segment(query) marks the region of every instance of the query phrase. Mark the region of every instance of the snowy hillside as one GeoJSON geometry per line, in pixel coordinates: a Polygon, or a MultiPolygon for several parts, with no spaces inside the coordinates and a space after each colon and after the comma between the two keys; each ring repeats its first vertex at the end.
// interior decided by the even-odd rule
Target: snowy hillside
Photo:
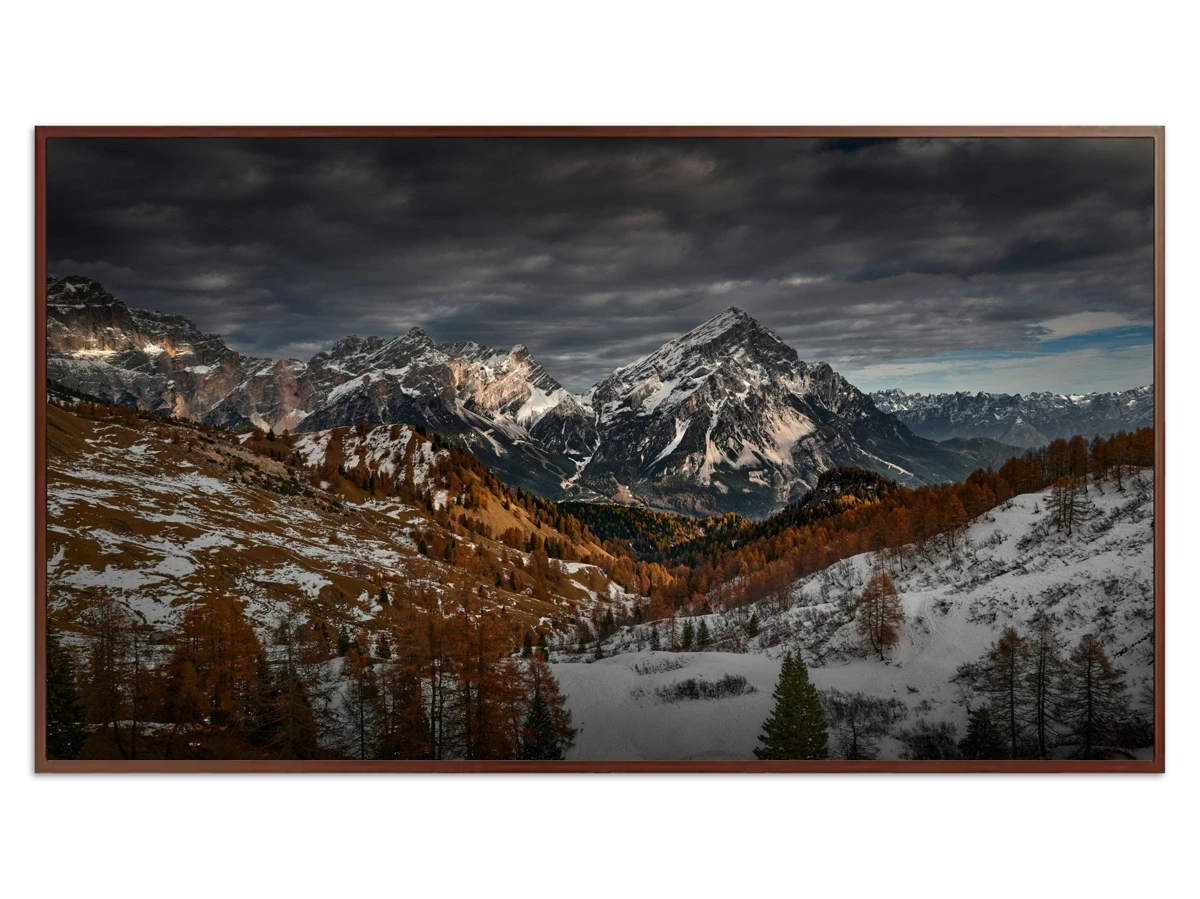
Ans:
{"type": "MultiPolygon", "coordinates": [[[[459,563],[418,551],[422,542],[452,541],[491,560],[505,585],[475,597],[476,609],[502,608],[516,620],[535,623],[549,615],[564,616],[578,604],[626,597],[591,565],[562,563],[550,594],[537,599],[513,588],[508,575],[525,572],[531,555],[438,522],[422,505],[393,494],[345,496],[316,480],[324,462],[353,474],[367,473],[431,490],[439,510],[456,501],[430,470],[449,455],[400,425],[365,432],[325,432],[293,438],[302,470],[250,450],[246,440],[223,434],[219,439],[161,422],[85,417],[52,405],[49,409],[48,595],[50,612],[66,622],[86,616],[99,596],[112,597],[147,624],[169,632],[192,602],[235,595],[246,603],[245,616],[266,634],[285,616],[319,610],[323,618],[352,626],[373,628],[381,586],[423,609],[442,609],[467,576],[459,563]]],[[[495,501],[487,511],[475,510],[499,531],[537,529],[526,513],[495,501]]],[[[470,483],[470,475],[458,472],[458,483],[470,483]]]]}
{"type": "Polygon", "coordinates": [[[581,732],[571,758],[751,758],[785,650],[800,650],[817,688],[862,693],[903,704],[899,719],[879,748],[880,758],[897,758],[904,747],[894,734],[921,721],[953,724],[962,737],[966,718],[964,687],[954,680],[960,666],[978,661],[1008,624],[1023,631],[1037,612],[1050,616],[1059,635],[1073,645],[1086,633],[1096,633],[1113,663],[1123,669],[1135,706],[1146,703],[1145,688],[1153,678],[1153,473],[1143,472],[1118,491],[1113,484],[1092,485],[1088,494],[1094,507],[1070,537],[1050,526],[1046,493],[1021,495],[973,522],[951,547],[943,536],[925,551],[910,553],[903,563],[875,552],[852,557],[796,584],[787,608],[767,602],[728,615],[716,614],[704,618],[714,646],[737,652],[648,652],[649,628],[625,629],[606,648],[611,657],[592,663],[561,663],[554,666],[581,732]],[[872,571],[888,570],[902,599],[905,617],[901,640],[884,662],[864,651],[853,622],[853,605],[872,571]],[[667,700],[657,691],[693,678],[714,685],[728,675],[747,679],[744,693],[716,698],[667,700]],[[757,615],[758,636],[747,637],[751,615],[757,615]]]}
{"type": "Polygon", "coordinates": [[[360,466],[390,478],[409,476],[415,485],[424,485],[431,465],[448,455],[445,451],[436,451],[428,439],[421,439],[411,427],[399,425],[369,429],[363,436],[352,430],[342,435],[335,431],[308,433],[298,436],[292,448],[299,455],[305,467],[318,468],[326,464],[341,465],[345,470],[352,471],[360,466]]]}

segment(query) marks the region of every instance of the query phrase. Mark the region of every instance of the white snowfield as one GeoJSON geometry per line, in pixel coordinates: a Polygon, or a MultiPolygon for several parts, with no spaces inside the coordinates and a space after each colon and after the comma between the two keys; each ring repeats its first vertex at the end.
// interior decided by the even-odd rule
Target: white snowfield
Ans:
{"type": "Polygon", "coordinates": [[[579,733],[567,758],[593,760],[711,760],[752,758],[757,736],[772,706],[771,693],[778,675],[780,661],[761,653],[678,653],[645,651],[626,653],[586,664],[557,664],[553,667],[579,733]],[[654,690],[695,676],[714,683],[727,674],[742,675],[758,692],[716,699],[669,702],[657,697],[654,690]],[[681,662],[678,670],[654,670],[681,662]]]}
{"type": "MultiPolygon", "coordinates": [[[[908,715],[892,732],[920,721],[953,723],[962,737],[966,720],[965,689],[952,681],[961,665],[980,660],[1007,625],[1023,631],[1037,612],[1051,616],[1070,650],[1084,633],[1097,633],[1114,664],[1124,670],[1135,709],[1146,705],[1153,680],[1153,473],[1146,471],[1127,481],[1122,492],[1112,484],[1090,486],[1089,497],[1095,508],[1070,537],[1051,526],[1046,494],[1025,494],[975,520],[951,549],[942,537],[923,554],[913,551],[903,564],[875,553],[856,556],[795,584],[789,609],[766,602],[730,615],[714,614],[705,619],[717,647],[741,650],[685,653],[638,651],[632,630],[621,631],[606,648],[611,657],[595,662],[557,662],[554,667],[580,732],[570,759],[749,759],[772,703],[771,696],[785,650],[800,651],[818,689],[836,688],[904,702],[908,715]],[[901,641],[883,662],[863,649],[854,627],[852,605],[873,570],[888,570],[901,596],[906,617],[901,641]],[[713,684],[726,675],[742,676],[758,691],[714,699],[663,700],[654,689],[694,678],[713,684]],[[753,611],[759,616],[759,636],[748,640],[745,627],[753,611]]],[[[879,758],[898,758],[904,746],[892,736],[880,743],[879,758]]],[[[642,647],[648,645],[646,628],[640,629],[642,647]]]]}

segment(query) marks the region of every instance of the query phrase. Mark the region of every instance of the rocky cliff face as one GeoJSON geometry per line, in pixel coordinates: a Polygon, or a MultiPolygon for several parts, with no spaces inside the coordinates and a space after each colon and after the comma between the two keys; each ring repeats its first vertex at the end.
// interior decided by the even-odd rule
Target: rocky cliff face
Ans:
{"type": "Polygon", "coordinates": [[[246,358],[226,347],[219,337],[200,333],[187,318],[128,308],[95,282],[78,276],[48,282],[47,306],[48,376],[75,389],[112,401],[166,414],[197,419],[207,419],[209,412],[253,373],[260,373],[271,365],[268,360],[246,358]]]}
{"type": "Polygon", "coordinates": [[[1077,434],[1108,436],[1121,430],[1132,430],[1153,425],[1153,386],[1144,386],[1117,393],[1094,393],[1066,395],[1048,393],[1014,394],[975,393],[911,394],[895,389],[877,392],[871,396],[881,409],[896,416],[919,435],[937,440],[984,437],[1021,447],[1037,447],[1059,438],[1068,438],[1077,434]]]}
{"type": "Polygon", "coordinates": [[[796,352],[743,311],[732,308],[638,362],[616,372],[585,396],[598,424],[599,444],[577,480],[596,492],[615,498],[630,497],[680,511],[706,515],[731,510],[759,517],[802,495],[831,467],[857,465],[911,483],[950,479],[971,471],[964,456],[916,437],[901,423],[878,410],[872,401],[826,365],[799,361],[796,352]]]}
{"type": "Polygon", "coordinates": [[[233,429],[252,427],[306,432],[359,423],[416,423],[462,443],[509,481],[545,495],[557,495],[596,442],[590,416],[521,345],[504,352],[473,343],[438,345],[418,328],[396,339],[348,336],[306,362],[246,357],[227,347],[218,336],[201,334],[187,318],[130,309],[89,278],[71,277],[48,281],[48,372],[50,379],[101,399],[233,429]]]}
{"type": "Polygon", "coordinates": [[[1006,457],[1012,449],[990,440],[957,441],[945,447],[918,436],[827,366],[799,361],[794,350],[744,312],[732,308],[601,382],[581,398],[570,395],[521,344],[503,351],[471,342],[438,344],[417,327],[395,339],[349,336],[305,362],[244,357],[182,317],[130,309],[87,278],[50,279],[48,294],[49,377],[68,387],[110,401],[235,429],[251,427],[306,432],[359,424],[416,424],[461,443],[511,484],[551,498],[605,499],[640,503],[699,515],[735,511],[759,518],[800,496],[829,468],[854,464],[911,484],[953,480],[1006,457]]]}

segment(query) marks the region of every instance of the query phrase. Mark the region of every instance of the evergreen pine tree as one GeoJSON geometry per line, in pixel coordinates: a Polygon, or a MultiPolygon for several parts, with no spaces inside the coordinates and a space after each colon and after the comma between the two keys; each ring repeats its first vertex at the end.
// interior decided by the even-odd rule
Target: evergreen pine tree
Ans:
{"type": "Polygon", "coordinates": [[[537,647],[544,659],[549,660],[549,649],[547,635],[544,632],[539,634],[537,642],[537,647]]]}
{"type": "Polygon", "coordinates": [[[521,758],[529,760],[556,760],[562,758],[562,750],[553,726],[551,711],[539,691],[535,691],[522,726],[521,758]]]}
{"type": "Polygon", "coordinates": [[[758,636],[760,626],[757,612],[753,612],[750,618],[747,628],[747,636],[752,639],[758,636]]]}
{"type": "Polygon", "coordinates": [[[337,655],[344,657],[350,649],[352,645],[351,637],[347,627],[344,624],[339,631],[337,647],[337,655]]]}
{"type": "Polygon", "coordinates": [[[798,656],[794,657],[790,652],[784,658],[779,680],[773,693],[774,708],[764,724],[759,740],[761,746],[755,749],[755,756],[761,760],[811,760],[828,758],[827,733],[823,712],[817,692],[809,679],[806,665],[798,656]]]}
{"type": "Polygon", "coordinates": [[[653,651],[657,651],[661,650],[661,641],[657,624],[652,624],[650,632],[650,649],[653,651]]]}
{"type": "Polygon", "coordinates": [[[383,606],[387,606],[390,605],[390,597],[386,588],[386,586],[381,586],[378,598],[379,603],[383,606]]]}
{"type": "Polygon", "coordinates": [[[690,650],[693,646],[695,635],[695,630],[692,622],[689,620],[684,623],[682,630],[682,635],[681,646],[683,650],[690,650]]]}
{"type": "Polygon", "coordinates": [[[701,619],[697,634],[697,642],[700,647],[706,647],[710,642],[710,634],[706,619],[701,619]]]}
{"type": "Polygon", "coordinates": [[[521,650],[521,655],[525,657],[531,656],[533,651],[533,637],[531,632],[527,630],[524,634],[522,652],[521,650]]]}
{"type": "Polygon", "coordinates": [[[532,760],[561,760],[565,753],[574,743],[577,731],[571,724],[571,712],[565,708],[565,701],[546,662],[536,657],[530,661],[525,672],[529,705],[523,720],[519,744],[520,758],[532,760]]]}
{"type": "Polygon", "coordinates": [[[990,706],[981,705],[968,711],[968,722],[966,734],[959,744],[960,751],[964,759],[989,760],[1008,758],[1011,748],[1006,740],[1005,732],[996,724],[990,706]]]}
{"type": "Polygon", "coordinates": [[[87,736],[84,716],[75,681],[74,663],[69,652],[61,646],[58,632],[53,628],[48,628],[46,654],[46,748],[49,756],[58,759],[75,759],[87,736]]]}

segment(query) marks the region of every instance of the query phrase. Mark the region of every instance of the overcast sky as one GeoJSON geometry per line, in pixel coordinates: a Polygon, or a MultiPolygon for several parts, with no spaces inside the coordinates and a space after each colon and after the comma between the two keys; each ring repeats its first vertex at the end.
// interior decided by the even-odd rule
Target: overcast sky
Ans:
{"type": "Polygon", "coordinates": [[[559,381],[577,392],[731,305],[740,306],[796,348],[802,359],[827,361],[862,389],[1050,391],[1116,390],[1152,381],[1153,165],[1151,140],[1097,139],[861,141],[764,140],[73,140],[54,139],[48,153],[48,256],[52,275],[90,275],[129,305],[185,314],[244,354],[307,359],[345,334],[395,336],[418,324],[442,342],[467,338],[502,348],[523,342],[559,381]]]}

